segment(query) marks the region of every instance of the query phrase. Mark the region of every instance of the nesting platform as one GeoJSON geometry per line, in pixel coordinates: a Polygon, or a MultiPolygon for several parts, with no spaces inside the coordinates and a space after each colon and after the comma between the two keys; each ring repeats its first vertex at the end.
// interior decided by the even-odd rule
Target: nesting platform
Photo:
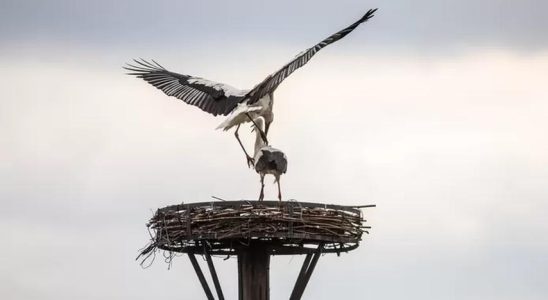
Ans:
{"type": "Polygon", "coordinates": [[[208,299],[215,299],[206,281],[195,255],[203,255],[206,259],[219,300],[225,298],[211,258],[212,255],[234,256],[238,257],[239,300],[269,300],[269,264],[271,255],[306,255],[290,299],[295,300],[300,299],[321,254],[348,252],[358,247],[364,233],[369,233],[361,209],[375,205],[348,206],[292,201],[220,201],[173,205],[158,209],[147,225],[151,233],[151,241],[141,252],[140,256],[145,261],[159,250],[166,250],[168,261],[177,253],[187,253],[208,299]]]}
{"type": "Polygon", "coordinates": [[[284,255],[305,254],[315,251],[318,245],[323,244],[323,253],[346,252],[357,248],[363,233],[368,233],[369,226],[365,226],[361,208],[373,206],[347,206],[291,201],[216,201],[174,205],[158,209],[147,225],[152,230],[153,236],[150,244],[142,251],[142,255],[146,255],[155,249],[159,249],[173,252],[203,254],[205,245],[209,254],[230,255],[236,254],[253,240],[268,241],[269,255],[284,255]]]}

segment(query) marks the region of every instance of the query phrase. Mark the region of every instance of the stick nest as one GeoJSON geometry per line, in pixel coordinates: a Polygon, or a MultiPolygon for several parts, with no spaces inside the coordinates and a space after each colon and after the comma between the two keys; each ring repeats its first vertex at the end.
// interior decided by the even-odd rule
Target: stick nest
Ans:
{"type": "Polygon", "coordinates": [[[322,245],[326,252],[345,252],[356,248],[364,232],[368,233],[369,226],[364,226],[363,214],[360,208],[373,206],[350,206],[328,205],[316,203],[265,201],[225,201],[174,205],[159,209],[147,224],[152,237],[149,245],[142,250],[140,256],[144,256],[145,260],[158,249],[174,252],[183,252],[202,253],[207,250],[213,254],[235,254],[251,240],[260,240],[266,242],[271,246],[272,254],[304,254],[310,250],[307,245],[322,245]]]}

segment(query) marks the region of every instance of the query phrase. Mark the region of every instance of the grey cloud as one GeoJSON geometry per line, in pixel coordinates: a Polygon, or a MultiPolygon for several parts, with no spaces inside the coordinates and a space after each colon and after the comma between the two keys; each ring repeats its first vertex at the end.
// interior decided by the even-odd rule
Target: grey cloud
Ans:
{"type": "MultiPolygon", "coordinates": [[[[285,82],[276,93],[276,119],[270,135],[273,144],[287,152],[291,164],[282,182],[286,196],[302,201],[379,205],[365,214],[373,228],[357,251],[340,257],[322,256],[304,299],[545,299],[548,289],[543,281],[547,276],[548,228],[545,218],[548,194],[545,82],[548,70],[546,56],[519,55],[498,49],[538,50],[546,48],[546,20],[538,15],[548,8],[542,1],[412,1],[260,2],[156,1],[91,1],[7,1],[0,2],[0,49],[0,79],[0,235],[4,238],[0,253],[0,295],[7,299],[100,299],[203,298],[203,293],[187,259],[177,258],[169,272],[160,255],[152,267],[143,271],[133,259],[148,238],[144,224],[155,208],[180,202],[209,201],[211,194],[232,200],[257,196],[258,177],[248,169],[232,135],[212,130],[220,121],[165,95],[136,79],[122,74],[121,64],[134,55],[150,55],[176,71],[185,72],[247,88],[298,51],[344,25],[368,7],[380,7],[377,17],[347,40],[339,53],[329,49],[285,82]],[[462,56],[415,57],[404,50],[449,51],[465,46],[497,47],[496,51],[478,51],[462,56]],[[402,52],[398,55],[360,52],[370,47],[402,52]]],[[[274,258],[271,277],[273,299],[285,299],[303,258],[274,258]]],[[[216,259],[226,293],[235,298],[235,261],[216,259]]],[[[268,186],[266,195],[275,196],[274,186],[268,186]]]]}
{"type": "MultiPolygon", "coordinates": [[[[345,256],[323,256],[304,296],[308,299],[356,298],[387,299],[543,299],[548,291],[542,281],[548,269],[545,212],[548,208],[547,170],[546,103],[542,100],[548,63],[545,58],[482,53],[472,57],[416,62],[412,56],[395,61],[390,57],[331,57],[322,63],[313,63],[282,86],[277,94],[276,119],[269,139],[289,155],[289,173],[282,179],[285,195],[300,200],[350,204],[375,203],[379,206],[365,214],[373,228],[359,249],[345,256]]],[[[94,59],[84,56],[72,63],[2,60],[0,89],[5,95],[0,102],[0,233],[6,241],[0,249],[0,294],[9,299],[131,299],[159,297],[198,299],[204,297],[187,259],[178,256],[169,272],[160,255],[151,269],[142,270],[134,259],[149,237],[144,224],[155,208],[180,202],[209,201],[211,194],[229,199],[250,198],[258,194],[258,176],[248,168],[232,135],[212,130],[220,122],[121,73],[118,67],[101,64],[84,68],[76,61],[94,59]]],[[[286,299],[302,258],[276,258],[272,264],[272,299],[286,299]]],[[[234,260],[217,260],[226,293],[234,298],[236,293],[234,260]]],[[[275,196],[274,186],[268,186],[266,195],[275,196]]],[[[226,69],[217,67],[217,73],[230,74],[226,69]]],[[[241,130],[244,139],[251,133],[241,130]]],[[[203,62],[192,61],[196,68],[203,62]]]]}
{"type": "Polygon", "coordinates": [[[548,8],[548,2],[540,0],[510,1],[490,0],[468,1],[339,1],[335,2],[301,1],[286,1],[264,2],[240,0],[236,1],[111,1],[101,0],[89,2],[81,1],[2,1],[0,12],[0,34],[4,44],[28,39],[40,41],[67,41],[92,47],[136,47],[141,44],[172,46],[197,44],[201,47],[214,47],[222,50],[223,45],[248,42],[267,43],[290,43],[306,47],[350,22],[371,7],[380,7],[377,16],[360,34],[369,47],[396,50],[417,49],[438,51],[471,46],[482,47],[501,47],[520,50],[539,50],[548,46],[548,20],[543,14],[548,8]]]}

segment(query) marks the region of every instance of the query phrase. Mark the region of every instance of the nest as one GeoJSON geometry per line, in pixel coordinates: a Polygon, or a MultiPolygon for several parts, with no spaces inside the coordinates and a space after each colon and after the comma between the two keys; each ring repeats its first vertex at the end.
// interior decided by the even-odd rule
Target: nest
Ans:
{"type": "Polygon", "coordinates": [[[271,254],[304,254],[314,250],[319,244],[324,248],[323,252],[345,252],[355,249],[358,245],[363,233],[368,233],[369,226],[365,226],[361,208],[374,206],[375,205],[357,206],[343,206],[291,201],[287,202],[269,201],[225,201],[221,202],[208,202],[174,205],[159,209],[154,215],[147,225],[151,234],[151,240],[148,246],[143,249],[140,255],[145,260],[159,249],[168,251],[170,258],[172,253],[203,253],[207,251],[213,254],[234,255],[252,241],[260,241],[268,245],[271,254]]]}

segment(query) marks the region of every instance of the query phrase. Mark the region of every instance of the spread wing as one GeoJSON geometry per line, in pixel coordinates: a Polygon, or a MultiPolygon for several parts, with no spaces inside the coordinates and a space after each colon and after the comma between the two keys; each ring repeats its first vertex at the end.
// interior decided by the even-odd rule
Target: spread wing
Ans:
{"type": "Polygon", "coordinates": [[[270,75],[250,91],[247,96],[250,98],[249,103],[251,104],[257,101],[261,98],[275,90],[281,82],[296,70],[304,65],[319,51],[323,48],[341,39],[351,32],[361,24],[373,17],[377,9],[370,9],[363,17],[351,25],[330,36],[319,43],[298,55],[290,62],[285,65],[276,72],[270,75]]]}
{"type": "Polygon", "coordinates": [[[142,60],[134,60],[135,64],[128,64],[123,68],[132,72],[127,73],[143,79],[152,85],[161,90],[168,96],[173,96],[187,103],[198,107],[204,111],[216,115],[228,115],[244,97],[247,91],[239,90],[228,85],[211,81],[197,77],[175,73],[169,71],[154,61],[150,62],[142,60]]]}

